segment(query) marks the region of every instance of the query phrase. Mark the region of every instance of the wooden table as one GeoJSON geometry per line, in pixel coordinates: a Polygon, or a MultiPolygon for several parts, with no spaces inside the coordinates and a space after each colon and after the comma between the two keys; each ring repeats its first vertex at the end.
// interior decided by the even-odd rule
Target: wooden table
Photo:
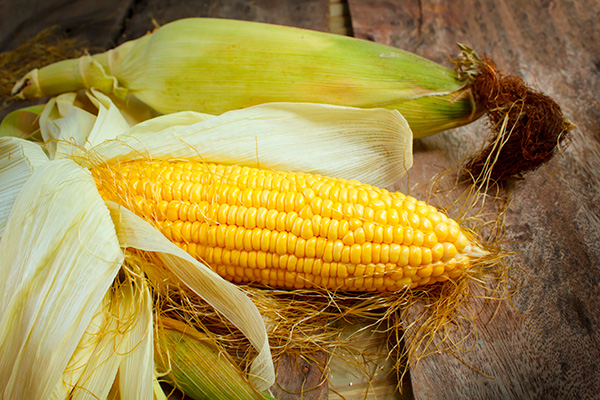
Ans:
{"type": "MultiPolygon", "coordinates": [[[[456,42],[464,43],[491,57],[506,71],[521,76],[530,84],[557,100],[568,118],[576,124],[571,145],[559,156],[514,186],[506,221],[508,250],[516,252],[508,260],[510,266],[527,271],[528,277],[522,289],[508,302],[502,305],[494,319],[478,321],[480,335],[473,350],[461,355],[462,361],[448,354],[438,354],[427,358],[409,370],[415,399],[600,399],[600,245],[600,105],[597,97],[600,90],[600,3],[592,0],[454,0],[404,0],[348,0],[350,23],[355,36],[400,47],[448,65],[447,59],[457,54],[456,42]]],[[[225,17],[271,22],[329,31],[329,0],[284,1],[254,0],[201,1],[153,0],[58,1],[0,0],[0,50],[11,49],[44,27],[59,23],[71,35],[86,37],[90,45],[107,48],[126,39],[135,38],[153,28],[152,17],[160,24],[182,17],[197,16],[225,17]]],[[[482,121],[469,126],[417,141],[415,145],[415,165],[410,175],[413,182],[427,180],[479,146],[487,132],[482,121]]],[[[305,394],[304,399],[327,399],[327,390],[322,388],[305,394]]],[[[303,379],[299,374],[289,386],[301,386],[303,379]]]]}

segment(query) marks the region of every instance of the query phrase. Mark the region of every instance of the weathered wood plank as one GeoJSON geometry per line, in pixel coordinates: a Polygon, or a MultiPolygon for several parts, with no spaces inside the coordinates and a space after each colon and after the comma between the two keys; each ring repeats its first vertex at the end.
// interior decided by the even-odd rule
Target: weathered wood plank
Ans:
{"type": "Polygon", "coordinates": [[[182,18],[195,17],[229,18],[279,24],[322,31],[329,31],[329,3],[325,0],[308,0],[300,2],[290,1],[259,0],[250,2],[242,0],[218,1],[209,1],[205,0],[189,2],[176,0],[144,0],[136,2],[132,10],[130,18],[126,22],[123,40],[127,40],[136,38],[153,29],[153,19],[160,25],[182,18]]]}
{"type": "MultiPolygon", "coordinates": [[[[600,208],[600,147],[599,143],[600,109],[595,95],[600,89],[600,31],[594,26],[600,15],[600,5],[594,1],[485,1],[415,1],[395,2],[374,0],[369,2],[349,1],[355,35],[406,49],[448,65],[446,58],[456,56],[455,42],[464,43],[490,56],[506,71],[520,75],[530,84],[554,98],[562,106],[566,116],[577,124],[571,144],[562,154],[515,186],[507,218],[507,250],[519,252],[509,259],[510,266],[528,271],[527,283],[513,298],[514,309],[505,303],[492,321],[482,319],[477,323],[480,335],[472,351],[461,355],[463,362],[449,355],[441,354],[427,358],[410,371],[416,399],[455,399],[600,398],[600,372],[596,363],[600,356],[600,208]]],[[[486,135],[483,123],[476,124],[419,141],[415,145],[415,166],[411,172],[411,181],[425,181],[476,148],[486,135]]]]}
{"type": "Polygon", "coordinates": [[[92,47],[106,48],[111,47],[121,31],[124,18],[134,0],[112,0],[100,1],[78,0],[71,1],[63,0],[50,0],[42,2],[35,0],[14,1],[10,0],[0,0],[0,13],[2,20],[0,27],[0,51],[9,50],[30,39],[42,30],[58,24],[62,30],[70,36],[83,39],[92,47]]]}

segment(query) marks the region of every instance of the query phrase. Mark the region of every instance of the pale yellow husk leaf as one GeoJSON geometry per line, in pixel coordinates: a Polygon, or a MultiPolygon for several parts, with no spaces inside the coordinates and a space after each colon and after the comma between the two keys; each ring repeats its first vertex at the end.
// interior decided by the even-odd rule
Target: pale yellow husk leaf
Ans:
{"type": "Polygon", "coordinates": [[[0,362],[0,388],[4,399],[47,399],[61,380],[63,372],[121,266],[123,257],[109,213],[98,193],[90,174],[69,160],[49,161],[37,168],[19,193],[7,222],[4,236],[0,242],[0,362]]]}

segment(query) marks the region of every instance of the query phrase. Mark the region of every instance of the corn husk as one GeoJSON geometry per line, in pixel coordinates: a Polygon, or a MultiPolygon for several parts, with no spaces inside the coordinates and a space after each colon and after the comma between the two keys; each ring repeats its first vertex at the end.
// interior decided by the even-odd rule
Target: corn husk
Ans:
{"type": "Polygon", "coordinates": [[[157,364],[157,370],[166,372],[162,379],[183,391],[186,396],[196,400],[215,399],[263,400],[270,398],[259,392],[245,379],[238,367],[217,343],[206,335],[179,321],[166,318],[161,318],[161,325],[157,331],[157,343],[155,360],[157,364]]]}
{"type": "Polygon", "coordinates": [[[471,122],[482,114],[475,101],[469,86],[469,79],[450,69],[405,51],[376,43],[338,35],[267,24],[221,19],[192,18],[169,23],[150,34],[104,53],[59,62],[31,72],[15,86],[15,93],[24,98],[40,97],[93,87],[121,98],[131,95],[163,114],[189,110],[214,114],[270,102],[310,102],[369,108],[384,108],[399,110],[408,121],[416,137],[426,136],[471,122]]]}

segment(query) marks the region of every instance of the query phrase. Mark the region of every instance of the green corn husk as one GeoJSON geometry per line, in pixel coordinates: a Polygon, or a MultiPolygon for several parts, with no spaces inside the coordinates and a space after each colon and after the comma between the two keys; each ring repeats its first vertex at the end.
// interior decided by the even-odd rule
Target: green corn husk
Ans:
{"type": "Polygon", "coordinates": [[[467,76],[461,77],[455,71],[405,51],[372,42],[338,35],[268,24],[233,20],[196,18],[179,20],[165,25],[154,32],[104,53],[59,62],[31,72],[14,88],[19,96],[26,98],[48,96],[89,87],[94,87],[122,98],[129,94],[162,113],[190,110],[214,114],[268,102],[308,102],[360,107],[396,109],[404,115],[416,137],[422,137],[471,122],[483,113],[476,105],[467,76]]]}
{"type": "Polygon", "coordinates": [[[260,392],[245,379],[242,373],[227,354],[212,340],[204,334],[179,321],[166,318],[161,318],[161,326],[157,332],[157,343],[155,361],[158,372],[169,371],[162,379],[182,391],[186,396],[196,400],[230,399],[247,400],[274,400],[273,398],[260,392]]]}
{"type": "Polygon", "coordinates": [[[137,99],[159,112],[196,111],[213,114],[270,102],[296,102],[319,103],[366,108],[396,109],[407,119],[415,139],[467,124],[486,114],[494,135],[485,149],[466,163],[467,173],[477,180],[516,178],[551,159],[573,126],[563,116],[560,107],[550,98],[526,86],[520,77],[502,74],[490,58],[478,57],[472,49],[461,45],[462,55],[456,60],[457,68],[453,70],[402,50],[368,41],[338,35],[268,24],[235,20],[194,18],[172,22],[143,37],[103,53],[59,62],[30,72],[15,85],[12,93],[18,98],[35,98],[92,87],[124,99],[137,99]]]}

